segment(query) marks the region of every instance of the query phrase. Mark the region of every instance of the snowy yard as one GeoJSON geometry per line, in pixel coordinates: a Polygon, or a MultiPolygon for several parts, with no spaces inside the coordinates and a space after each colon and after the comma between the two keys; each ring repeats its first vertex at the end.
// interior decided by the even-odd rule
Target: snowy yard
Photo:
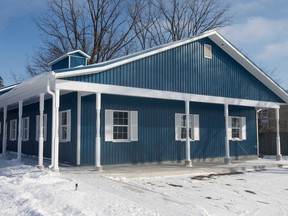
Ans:
{"type": "Polygon", "coordinates": [[[270,168],[263,171],[259,171],[220,175],[206,173],[164,177],[136,178],[111,178],[105,177],[105,172],[99,173],[92,171],[63,168],[60,173],[55,173],[48,170],[40,171],[33,165],[25,165],[14,160],[8,160],[0,159],[0,198],[1,202],[0,215],[288,215],[288,167],[270,168]],[[74,190],[77,182],[78,189],[74,190]]]}

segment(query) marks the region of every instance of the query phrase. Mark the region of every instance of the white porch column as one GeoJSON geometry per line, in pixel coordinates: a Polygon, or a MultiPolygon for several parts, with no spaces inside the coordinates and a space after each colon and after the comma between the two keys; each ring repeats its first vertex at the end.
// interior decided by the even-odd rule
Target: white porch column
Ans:
{"type": "Polygon", "coordinates": [[[7,138],[6,140],[7,136],[6,138],[7,133],[6,128],[7,130],[7,106],[4,107],[3,116],[3,131],[2,146],[2,156],[5,157],[6,152],[6,148],[7,138]]]}
{"type": "Polygon", "coordinates": [[[279,108],[277,108],[275,109],[276,125],[276,152],[277,150],[276,160],[278,161],[282,160],[281,150],[280,139],[279,124],[279,108]]]}
{"type": "Polygon", "coordinates": [[[80,153],[81,149],[81,94],[82,93],[78,92],[77,97],[77,165],[80,165],[81,155],[81,151],[80,153]]]}
{"type": "Polygon", "coordinates": [[[42,93],[40,94],[39,109],[40,114],[39,117],[39,144],[38,161],[38,166],[36,166],[40,169],[44,169],[43,162],[43,146],[44,142],[43,131],[43,126],[44,106],[44,93],[42,93]]]}
{"type": "Polygon", "coordinates": [[[191,167],[192,165],[191,159],[190,156],[190,135],[189,130],[190,124],[189,120],[190,110],[189,101],[185,101],[185,107],[186,123],[186,156],[185,165],[191,167]]]}
{"type": "Polygon", "coordinates": [[[59,171],[59,164],[58,166],[59,160],[59,113],[60,97],[60,93],[59,89],[56,89],[55,92],[55,108],[54,112],[55,116],[55,121],[53,126],[55,135],[54,140],[54,163],[53,170],[55,171],[59,171]]]}
{"type": "Polygon", "coordinates": [[[23,101],[19,101],[18,112],[18,138],[17,155],[17,160],[20,161],[21,161],[22,144],[22,117],[23,101]]]}
{"type": "Polygon", "coordinates": [[[101,93],[96,93],[96,143],[95,162],[97,172],[102,170],[101,162],[100,164],[101,151],[100,147],[101,147],[100,128],[100,120],[101,102],[101,93]]]}
{"type": "Polygon", "coordinates": [[[231,164],[230,151],[229,142],[229,138],[228,133],[229,135],[228,128],[228,123],[229,115],[228,104],[225,104],[224,107],[225,124],[225,133],[226,131],[225,140],[225,149],[226,157],[224,159],[224,163],[227,164],[231,164]]]}

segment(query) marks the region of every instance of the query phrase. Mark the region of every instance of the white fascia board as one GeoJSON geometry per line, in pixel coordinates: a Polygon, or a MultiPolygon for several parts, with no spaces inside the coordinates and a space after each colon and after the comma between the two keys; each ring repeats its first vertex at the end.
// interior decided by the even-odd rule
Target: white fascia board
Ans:
{"type": "Polygon", "coordinates": [[[0,89],[0,92],[6,91],[14,88],[18,85],[20,84],[13,84],[15,85],[11,85],[6,87],[5,86],[0,89]]]}
{"type": "MultiPolygon", "coordinates": [[[[217,31],[213,30],[204,33],[198,36],[192,38],[177,42],[175,42],[170,45],[165,46],[162,48],[157,49],[140,54],[130,58],[126,58],[130,56],[126,56],[125,55],[124,60],[113,63],[106,65],[93,68],[94,67],[80,69],[76,71],[77,70],[56,73],[55,76],[57,78],[62,78],[75,76],[91,74],[92,73],[97,73],[116,67],[147,57],[166,51],[175,48],[201,39],[209,36],[216,33],[216,32],[217,31]]],[[[105,63],[110,63],[108,62],[107,62],[105,63]]]]}
{"type": "Polygon", "coordinates": [[[55,80],[55,88],[61,90],[87,92],[109,94],[116,95],[129,96],[149,98],[160,99],[174,100],[183,101],[200,102],[204,103],[221,104],[235,105],[242,106],[254,107],[269,108],[280,108],[281,103],[268,102],[243,99],[231,98],[212,96],[176,92],[156,90],[141,88],[128,87],[111,85],[92,83],[62,80],[55,80]]]}
{"type": "Polygon", "coordinates": [[[53,72],[47,72],[49,73],[42,74],[34,77],[28,80],[27,80],[20,84],[10,91],[0,96],[0,107],[3,107],[11,105],[16,103],[19,101],[24,101],[34,97],[40,95],[40,93],[46,93],[47,91],[47,82],[50,80],[54,80],[53,72]]]}
{"type": "Polygon", "coordinates": [[[288,103],[288,95],[281,87],[276,84],[274,80],[273,80],[268,76],[259,68],[252,62],[240,52],[229,42],[222,36],[219,33],[215,32],[216,33],[208,37],[215,43],[229,55],[241,65],[255,77],[271,90],[283,100],[287,103],[288,103]]]}

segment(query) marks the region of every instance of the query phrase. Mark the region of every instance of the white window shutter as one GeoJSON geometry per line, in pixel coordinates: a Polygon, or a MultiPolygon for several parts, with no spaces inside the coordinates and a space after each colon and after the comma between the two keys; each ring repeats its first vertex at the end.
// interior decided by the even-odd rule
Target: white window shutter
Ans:
{"type": "MultiPolygon", "coordinates": [[[[62,118],[63,112],[61,112],[63,111],[59,112],[59,125],[58,123],[59,127],[58,129],[59,135],[59,141],[63,141],[62,128],[62,118]]],[[[39,135],[38,136],[39,138],[39,135]]]]}
{"type": "Polygon", "coordinates": [[[130,114],[130,141],[138,141],[138,112],[136,111],[131,111],[130,114]]]}
{"type": "Polygon", "coordinates": [[[246,118],[245,117],[241,117],[241,130],[242,128],[241,133],[241,140],[246,140],[246,118]]]}
{"type": "Polygon", "coordinates": [[[71,139],[71,110],[68,110],[67,113],[67,137],[66,141],[68,141],[68,143],[71,139]]]}
{"type": "Polygon", "coordinates": [[[44,141],[46,141],[47,137],[47,114],[44,114],[43,129],[44,130],[43,133],[44,141]]]}
{"type": "Polygon", "coordinates": [[[181,140],[181,119],[183,115],[184,114],[181,114],[175,113],[175,140],[178,141],[176,140],[181,140]]]}
{"type": "Polygon", "coordinates": [[[199,115],[193,115],[193,138],[194,141],[199,141],[200,139],[200,135],[199,120],[199,115]]]}
{"type": "Polygon", "coordinates": [[[105,141],[112,141],[113,139],[113,111],[111,110],[105,110],[105,141]]]}
{"type": "Polygon", "coordinates": [[[232,117],[228,116],[228,139],[231,140],[232,138],[232,117]]]}

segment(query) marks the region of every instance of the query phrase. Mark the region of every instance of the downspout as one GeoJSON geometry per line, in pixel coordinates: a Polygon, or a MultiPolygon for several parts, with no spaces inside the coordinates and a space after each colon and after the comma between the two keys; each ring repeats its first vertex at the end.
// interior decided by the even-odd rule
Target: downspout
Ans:
{"type": "Polygon", "coordinates": [[[55,122],[55,93],[51,91],[50,86],[50,78],[47,82],[47,93],[51,95],[52,97],[52,131],[51,138],[52,136],[51,143],[51,165],[48,167],[51,168],[54,166],[55,154],[54,150],[55,148],[55,144],[54,140],[55,134],[54,126],[55,122]]]}

